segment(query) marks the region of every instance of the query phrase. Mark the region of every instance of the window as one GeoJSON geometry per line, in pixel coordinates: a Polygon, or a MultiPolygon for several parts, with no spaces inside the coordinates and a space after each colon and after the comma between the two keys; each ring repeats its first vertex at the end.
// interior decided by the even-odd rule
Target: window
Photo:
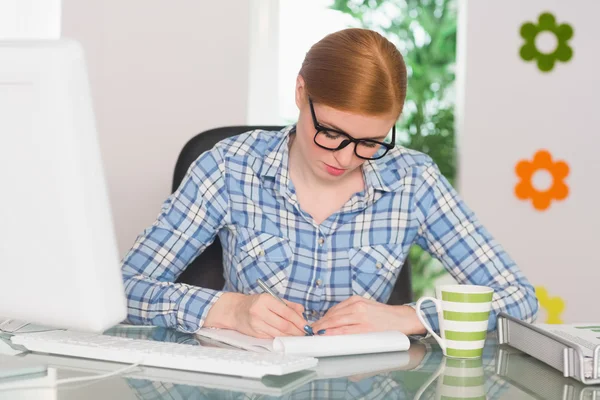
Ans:
{"type": "Polygon", "coordinates": [[[297,121],[298,111],[294,97],[296,78],[306,53],[312,45],[328,34],[356,24],[351,17],[340,12],[329,8],[333,2],[332,0],[314,0],[308,1],[286,0],[279,0],[279,30],[278,63],[279,67],[278,86],[278,92],[279,102],[278,113],[281,123],[291,123],[297,121]]]}

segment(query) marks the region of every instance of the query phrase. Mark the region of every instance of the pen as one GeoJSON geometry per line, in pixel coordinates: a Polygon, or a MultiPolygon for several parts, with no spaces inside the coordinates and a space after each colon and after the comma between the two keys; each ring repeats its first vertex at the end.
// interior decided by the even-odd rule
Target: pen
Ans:
{"type": "MultiPolygon", "coordinates": [[[[286,303],[278,296],[277,296],[259,277],[256,282],[264,291],[281,302],[282,303],[287,307],[289,307],[287,303],[286,303]]],[[[307,324],[306,326],[305,324],[304,331],[305,331],[307,335],[314,335],[314,333],[311,326],[307,324]]]]}

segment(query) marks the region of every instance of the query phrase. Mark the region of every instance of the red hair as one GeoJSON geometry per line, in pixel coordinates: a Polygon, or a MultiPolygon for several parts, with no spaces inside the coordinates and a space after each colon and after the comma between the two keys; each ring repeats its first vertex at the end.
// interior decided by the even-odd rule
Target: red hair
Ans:
{"type": "Polygon", "coordinates": [[[306,93],[314,102],[323,104],[339,110],[366,115],[381,115],[394,113],[398,117],[403,108],[406,95],[407,75],[404,59],[394,44],[378,33],[367,29],[351,28],[330,34],[312,46],[306,55],[299,73],[304,80],[306,93]]]}

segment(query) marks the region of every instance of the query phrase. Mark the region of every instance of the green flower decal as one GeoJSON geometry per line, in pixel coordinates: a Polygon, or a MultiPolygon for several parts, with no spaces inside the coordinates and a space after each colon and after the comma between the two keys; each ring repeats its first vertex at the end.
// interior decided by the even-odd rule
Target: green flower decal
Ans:
{"type": "Polygon", "coordinates": [[[540,70],[544,72],[548,72],[552,70],[556,61],[567,62],[573,57],[573,51],[567,42],[573,35],[573,29],[570,25],[565,23],[558,25],[554,16],[550,13],[544,13],[539,16],[537,25],[530,22],[521,25],[520,34],[525,40],[525,44],[520,48],[520,55],[523,60],[528,61],[537,60],[537,65],[540,70]],[[557,45],[555,49],[549,53],[541,52],[536,46],[536,39],[539,34],[547,31],[556,37],[557,45]]]}

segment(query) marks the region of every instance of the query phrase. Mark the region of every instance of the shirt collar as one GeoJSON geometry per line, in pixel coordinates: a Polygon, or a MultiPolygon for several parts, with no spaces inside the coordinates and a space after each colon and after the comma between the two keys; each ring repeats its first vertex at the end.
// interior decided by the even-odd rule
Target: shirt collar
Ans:
{"type": "Polygon", "coordinates": [[[394,192],[401,186],[401,176],[395,164],[395,159],[400,148],[396,147],[382,158],[378,160],[374,160],[366,161],[363,165],[363,174],[366,188],[372,188],[376,190],[387,192],[394,192]]]}
{"type": "MultiPolygon", "coordinates": [[[[290,191],[290,183],[288,170],[289,154],[289,135],[295,132],[295,125],[290,125],[280,130],[281,134],[276,136],[277,138],[268,149],[260,170],[259,175],[264,178],[273,178],[283,191],[290,191]]],[[[367,193],[373,189],[386,192],[391,192],[397,190],[401,183],[399,172],[394,167],[394,158],[398,156],[403,148],[395,147],[385,156],[378,160],[370,160],[363,163],[363,175],[365,182],[365,188],[367,193]]]]}
{"type": "Polygon", "coordinates": [[[265,153],[266,155],[261,167],[259,174],[261,177],[276,178],[280,173],[281,169],[285,166],[285,170],[287,171],[289,152],[289,135],[295,131],[295,125],[291,125],[283,128],[269,147],[265,153]]]}

